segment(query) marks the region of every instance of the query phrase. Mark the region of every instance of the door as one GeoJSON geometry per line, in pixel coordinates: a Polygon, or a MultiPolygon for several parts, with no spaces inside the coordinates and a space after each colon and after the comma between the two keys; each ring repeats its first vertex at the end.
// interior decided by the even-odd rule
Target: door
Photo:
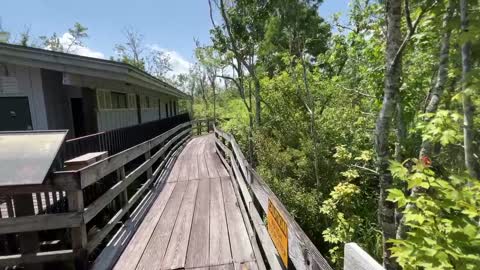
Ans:
{"type": "Polygon", "coordinates": [[[28,97],[0,97],[0,131],[30,130],[33,129],[30,110],[29,105],[28,97]]]}
{"type": "Polygon", "coordinates": [[[86,135],[85,122],[83,107],[83,99],[81,98],[71,98],[71,102],[72,114],[74,130],[75,137],[80,137],[86,135]]]}

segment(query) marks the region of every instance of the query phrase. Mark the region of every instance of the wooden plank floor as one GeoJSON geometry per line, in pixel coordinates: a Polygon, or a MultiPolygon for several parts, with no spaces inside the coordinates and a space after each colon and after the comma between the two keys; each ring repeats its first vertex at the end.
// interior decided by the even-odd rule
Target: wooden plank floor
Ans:
{"type": "Polygon", "coordinates": [[[125,249],[113,269],[248,269],[257,269],[256,259],[252,247],[242,216],[229,174],[215,152],[214,138],[212,134],[192,139],[179,156],[168,178],[166,184],[125,249]]]}

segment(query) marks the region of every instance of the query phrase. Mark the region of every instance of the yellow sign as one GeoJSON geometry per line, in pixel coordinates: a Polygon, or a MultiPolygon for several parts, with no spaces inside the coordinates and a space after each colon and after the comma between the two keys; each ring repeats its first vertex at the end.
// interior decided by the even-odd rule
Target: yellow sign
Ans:
{"type": "Polygon", "coordinates": [[[288,227],[286,222],[282,215],[279,212],[271,200],[269,199],[268,203],[267,222],[267,228],[271,238],[284,264],[287,269],[288,266],[288,227]]]}

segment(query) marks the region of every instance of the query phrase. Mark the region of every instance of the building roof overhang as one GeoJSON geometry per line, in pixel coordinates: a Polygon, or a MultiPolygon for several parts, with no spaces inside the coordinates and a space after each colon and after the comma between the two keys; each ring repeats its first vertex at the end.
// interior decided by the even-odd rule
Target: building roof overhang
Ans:
{"type": "Polygon", "coordinates": [[[179,98],[187,98],[188,95],[167,83],[137,68],[125,63],[70,54],[35,48],[16,45],[0,43],[0,63],[16,64],[41,68],[63,72],[121,81],[132,85],[136,85],[162,93],[175,96],[179,98]]]}

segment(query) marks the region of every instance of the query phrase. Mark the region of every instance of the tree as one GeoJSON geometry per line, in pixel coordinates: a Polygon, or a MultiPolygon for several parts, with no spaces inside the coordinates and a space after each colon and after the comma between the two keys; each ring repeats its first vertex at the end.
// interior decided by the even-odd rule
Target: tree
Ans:
{"type": "Polygon", "coordinates": [[[145,70],[145,66],[146,62],[145,58],[143,55],[144,51],[143,38],[144,38],[142,34],[132,28],[126,28],[124,31],[124,36],[126,40],[124,44],[116,44],[115,49],[117,56],[117,60],[131,65],[142,70],[145,70]]]}
{"type": "MultiPolygon", "coordinates": [[[[425,112],[427,115],[436,113],[442,97],[447,80],[450,48],[451,27],[449,24],[453,16],[454,10],[454,0],[449,0],[447,10],[444,17],[442,26],[443,30],[443,34],[440,43],[439,61],[437,74],[433,88],[428,96],[428,103],[426,107],[425,112]]],[[[427,157],[431,156],[432,148],[432,144],[427,140],[423,140],[422,143],[420,153],[419,155],[421,159],[426,156],[427,157]]],[[[426,122],[431,121],[432,117],[426,117],[425,120],[426,122]]]]}
{"type": "MultiPolygon", "coordinates": [[[[474,105],[471,98],[473,90],[470,88],[471,82],[471,68],[472,64],[471,53],[471,44],[470,37],[467,36],[461,47],[462,63],[462,89],[464,120],[463,128],[464,136],[465,165],[469,173],[472,178],[480,179],[480,168],[474,154],[475,152],[473,143],[474,139],[474,133],[473,129],[474,121],[474,105]]],[[[469,15],[468,13],[469,5],[467,0],[460,0],[461,30],[467,35],[470,27],[469,22],[469,15]]]]}
{"type": "Polygon", "coordinates": [[[149,73],[157,77],[157,78],[164,79],[165,81],[167,73],[172,70],[171,58],[169,54],[164,51],[155,49],[152,49],[149,59],[149,73]]]}
{"type": "Polygon", "coordinates": [[[392,245],[388,240],[395,239],[396,234],[395,217],[395,203],[386,200],[387,194],[387,190],[393,185],[393,179],[389,167],[389,134],[391,123],[395,109],[395,104],[398,98],[400,88],[401,68],[401,47],[402,43],[401,22],[402,6],[401,1],[391,0],[386,0],[387,26],[386,61],[384,94],[382,108],[378,116],[375,132],[375,142],[377,158],[377,168],[380,178],[379,221],[382,229],[383,239],[383,259],[384,267],[388,270],[397,268],[395,261],[391,257],[391,253],[390,249],[392,245]]]}
{"type": "Polygon", "coordinates": [[[218,78],[222,78],[222,75],[218,75],[224,67],[224,63],[222,63],[222,59],[220,57],[212,46],[201,46],[197,39],[196,42],[195,56],[198,62],[198,63],[208,79],[210,88],[212,92],[213,98],[213,117],[216,118],[216,102],[217,82],[218,78]]]}
{"type": "Polygon", "coordinates": [[[42,41],[44,47],[48,49],[53,51],[57,51],[67,53],[74,53],[78,47],[83,46],[84,39],[88,38],[88,28],[84,26],[77,22],[76,22],[73,27],[68,29],[68,33],[63,37],[67,39],[62,39],[54,32],[50,37],[46,36],[40,36],[40,40],[42,41]]]}
{"type": "Polygon", "coordinates": [[[215,27],[212,31],[212,40],[216,48],[222,53],[231,53],[237,64],[233,65],[238,76],[242,76],[247,72],[254,85],[255,109],[255,122],[258,127],[261,123],[261,111],[260,80],[257,75],[257,71],[254,59],[255,59],[258,53],[258,47],[256,44],[262,37],[264,17],[262,6],[257,0],[230,2],[228,7],[224,0],[209,0],[210,14],[213,13],[212,6],[212,1],[218,10],[222,19],[222,25],[217,26],[214,21],[211,14],[212,23],[215,27]]]}
{"type": "Polygon", "coordinates": [[[69,36],[69,40],[66,46],[65,51],[67,53],[68,53],[75,47],[79,46],[83,46],[83,40],[87,38],[88,38],[88,36],[87,32],[88,28],[84,27],[80,23],[76,22],[73,27],[68,29],[69,36]]]}
{"type": "Polygon", "coordinates": [[[20,33],[20,39],[18,43],[19,45],[24,46],[31,46],[34,44],[31,44],[31,39],[30,26],[26,27],[25,27],[24,31],[20,33]]]}

